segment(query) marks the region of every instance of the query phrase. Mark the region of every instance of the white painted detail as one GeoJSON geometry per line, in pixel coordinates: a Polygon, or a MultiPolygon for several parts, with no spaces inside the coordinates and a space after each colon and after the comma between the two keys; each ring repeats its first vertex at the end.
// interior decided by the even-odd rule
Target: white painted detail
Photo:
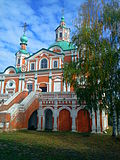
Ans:
{"type": "Polygon", "coordinates": [[[19,93],[21,90],[21,79],[19,79],[19,93]]]}

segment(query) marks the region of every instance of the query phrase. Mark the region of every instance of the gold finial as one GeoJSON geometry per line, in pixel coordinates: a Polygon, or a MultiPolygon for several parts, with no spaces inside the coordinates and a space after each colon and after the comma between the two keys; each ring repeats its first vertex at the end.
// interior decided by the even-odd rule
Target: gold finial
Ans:
{"type": "Polygon", "coordinates": [[[23,26],[22,27],[24,28],[23,33],[24,31],[24,35],[26,31],[28,26],[26,22],[25,22],[23,26]]]}

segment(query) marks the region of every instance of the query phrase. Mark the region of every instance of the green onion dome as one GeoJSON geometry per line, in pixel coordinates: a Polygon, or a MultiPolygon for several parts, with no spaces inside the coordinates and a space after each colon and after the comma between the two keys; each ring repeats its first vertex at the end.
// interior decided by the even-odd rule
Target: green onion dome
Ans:
{"type": "Polygon", "coordinates": [[[27,46],[28,39],[24,33],[23,36],[20,38],[21,44],[26,44],[27,46]]]}

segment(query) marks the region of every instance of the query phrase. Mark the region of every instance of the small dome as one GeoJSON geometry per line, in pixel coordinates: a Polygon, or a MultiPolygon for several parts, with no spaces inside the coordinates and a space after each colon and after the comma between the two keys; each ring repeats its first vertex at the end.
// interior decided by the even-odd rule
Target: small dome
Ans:
{"type": "Polygon", "coordinates": [[[27,44],[28,40],[28,39],[25,34],[20,38],[21,43],[26,44],[27,44]]]}
{"type": "Polygon", "coordinates": [[[64,22],[64,16],[62,16],[61,19],[62,22],[64,22]]]}

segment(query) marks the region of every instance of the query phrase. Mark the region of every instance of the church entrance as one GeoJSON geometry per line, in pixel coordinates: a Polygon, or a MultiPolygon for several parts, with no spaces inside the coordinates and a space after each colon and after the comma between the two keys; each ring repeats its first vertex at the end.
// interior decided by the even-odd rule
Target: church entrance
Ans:
{"type": "Polygon", "coordinates": [[[45,112],[45,130],[52,130],[53,128],[52,120],[53,118],[53,114],[51,110],[49,109],[48,108],[45,112]]]}
{"type": "Polygon", "coordinates": [[[31,130],[36,130],[37,128],[37,110],[33,112],[29,119],[28,124],[28,129],[31,130]]]}

